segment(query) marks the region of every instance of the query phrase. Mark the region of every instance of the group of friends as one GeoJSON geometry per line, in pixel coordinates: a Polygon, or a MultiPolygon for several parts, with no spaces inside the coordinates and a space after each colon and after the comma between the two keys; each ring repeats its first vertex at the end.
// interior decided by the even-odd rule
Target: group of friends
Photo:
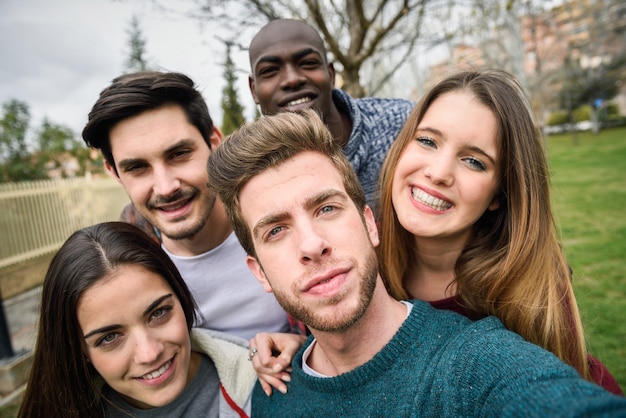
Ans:
{"type": "Polygon", "coordinates": [[[125,189],[131,201],[119,222],[107,222],[81,229],[70,236],[53,258],[44,280],[38,333],[31,372],[18,416],[22,417],[448,416],[453,417],[551,416],[626,416],[626,398],[605,365],[588,353],[569,268],[560,245],[550,205],[548,165],[540,132],[524,90],[512,75],[498,70],[458,72],[437,83],[418,103],[400,99],[354,98],[334,87],[335,71],[317,31],[303,21],[280,19],[265,25],[250,42],[250,90],[263,115],[223,139],[193,81],[181,73],[145,72],[121,75],[102,91],[92,109],[82,135],[88,146],[101,150],[106,167],[125,189]]]}

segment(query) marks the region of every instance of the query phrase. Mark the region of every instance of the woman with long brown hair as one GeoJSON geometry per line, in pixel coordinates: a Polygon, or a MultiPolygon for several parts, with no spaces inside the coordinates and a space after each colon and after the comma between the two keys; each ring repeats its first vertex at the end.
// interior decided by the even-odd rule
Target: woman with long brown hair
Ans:
{"type": "Polygon", "coordinates": [[[143,417],[248,416],[250,409],[250,395],[257,378],[247,359],[247,343],[237,338],[192,328],[195,317],[195,301],[175,266],[157,243],[137,227],[123,222],[107,222],[82,229],[71,235],[53,258],[43,283],[39,328],[30,376],[18,416],[23,418],[44,417],[143,417]]]}
{"type": "Polygon", "coordinates": [[[621,390],[606,368],[587,353],[583,328],[572,286],[570,271],[559,242],[550,202],[549,169],[541,134],[523,89],[514,77],[503,71],[460,72],[443,80],[425,95],[413,112],[390,150],[382,171],[379,216],[381,224],[380,260],[382,273],[393,296],[399,299],[420,299],[428,301],[437,308],[452,310],[474,319],[494,314],[510,329],[530,341],[550,351],[575,368],[584,377],[600,384],[610,391],[621,394],[621,390]]]}

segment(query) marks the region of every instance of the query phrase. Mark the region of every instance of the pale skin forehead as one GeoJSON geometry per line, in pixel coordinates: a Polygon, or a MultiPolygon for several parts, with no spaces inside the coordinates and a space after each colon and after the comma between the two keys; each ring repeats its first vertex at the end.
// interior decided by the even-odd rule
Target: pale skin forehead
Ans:
{"type": "Polygon", "coordinates": [[[303,151],[277,165],[266,169],[250,179],[242,188],[239,194],[240,204],[244,218],[254,236],[258,236],[258,231],[260,227],[270,224],[280,219],[285,219],[289,217],[289,211],[299,207],[311,208],[332,197],[346,201],[350,200],[345,189],[342,176],[326,155],[313,151],[303,151]],[[266,193],[259,194],[257,190],[264,190],[266,193]]]}
{"type": "Polygon", "coordinates": [[[323,58],[326,59],[326,51],[323,41],[315,29],[303,22],[295,20],[283,19],[272,21],[262,28],[252,40],[250,44],[249,53],[250,65],[253,70],[260,57],[264,56],[269,51],[275,50],[277,46],[298,43],[308,46],[318,51],[323,58]]]}

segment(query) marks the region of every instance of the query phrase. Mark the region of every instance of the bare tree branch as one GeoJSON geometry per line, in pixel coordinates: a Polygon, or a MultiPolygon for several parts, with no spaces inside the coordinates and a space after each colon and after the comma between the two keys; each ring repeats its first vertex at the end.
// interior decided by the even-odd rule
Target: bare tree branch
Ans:
{"type": "MultiPolygon", "coordinates": [[[[376,60],[380,54],[385,54],[383,73],[378,79],[378,85],[387,83],[412,54],[415,47],[420,40],[422,25],[430,7],[435,7],[441,0],[307,0],[198,0],[198,9],[205,19],[219,19],[238,33],[240,28],[259,27],[269,20],[279,18],[298,18],[309,22],[318,29],[326,44],[330,54],[338,65],[337,70],[344,80],[343,88],[358,97],[366,93],[359,75],[365,63],[376,60]]],[[[238,40],[233,40],[232,44],[237,44],[238,40]]]]}

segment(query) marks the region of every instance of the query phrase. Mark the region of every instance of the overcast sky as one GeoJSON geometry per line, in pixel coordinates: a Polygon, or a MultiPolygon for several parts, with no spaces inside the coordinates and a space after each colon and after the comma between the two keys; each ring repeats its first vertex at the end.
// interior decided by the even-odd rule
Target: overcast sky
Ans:
{"type": "MultiPolygon", "coordinates": [[[[31,113],[31,129],[38,128],[45,116],[53,122],[68,126],[79,135],[87,119],[87,115],[99,93],[115,77],[123,72],[129,51],[128,32],[133,14],[137,15],[146,44],[148,60],[163,70],[183,72],[193,78],[207,101],[209,109],[217,124],[221,124],[220,98],[223,85],[223,70],[220,64],[224,60],[222,44],[211,35],[216,29],[179,15],[156,10],[150,1],[141,0],[0,0],[0,104],[14,98],[27,103],[31,113]]],[[[254,105],[247,86],[247,73],[241,73],[238,84],[239,98],[246,108],[246,117],[253,118],[254,105]]],[[[248,71],[247,55],[241,53],[234,57],[240,69],[248,71]]],[[[172,0],[170,4],[188,8],[190,3],[172,0]]]]}

